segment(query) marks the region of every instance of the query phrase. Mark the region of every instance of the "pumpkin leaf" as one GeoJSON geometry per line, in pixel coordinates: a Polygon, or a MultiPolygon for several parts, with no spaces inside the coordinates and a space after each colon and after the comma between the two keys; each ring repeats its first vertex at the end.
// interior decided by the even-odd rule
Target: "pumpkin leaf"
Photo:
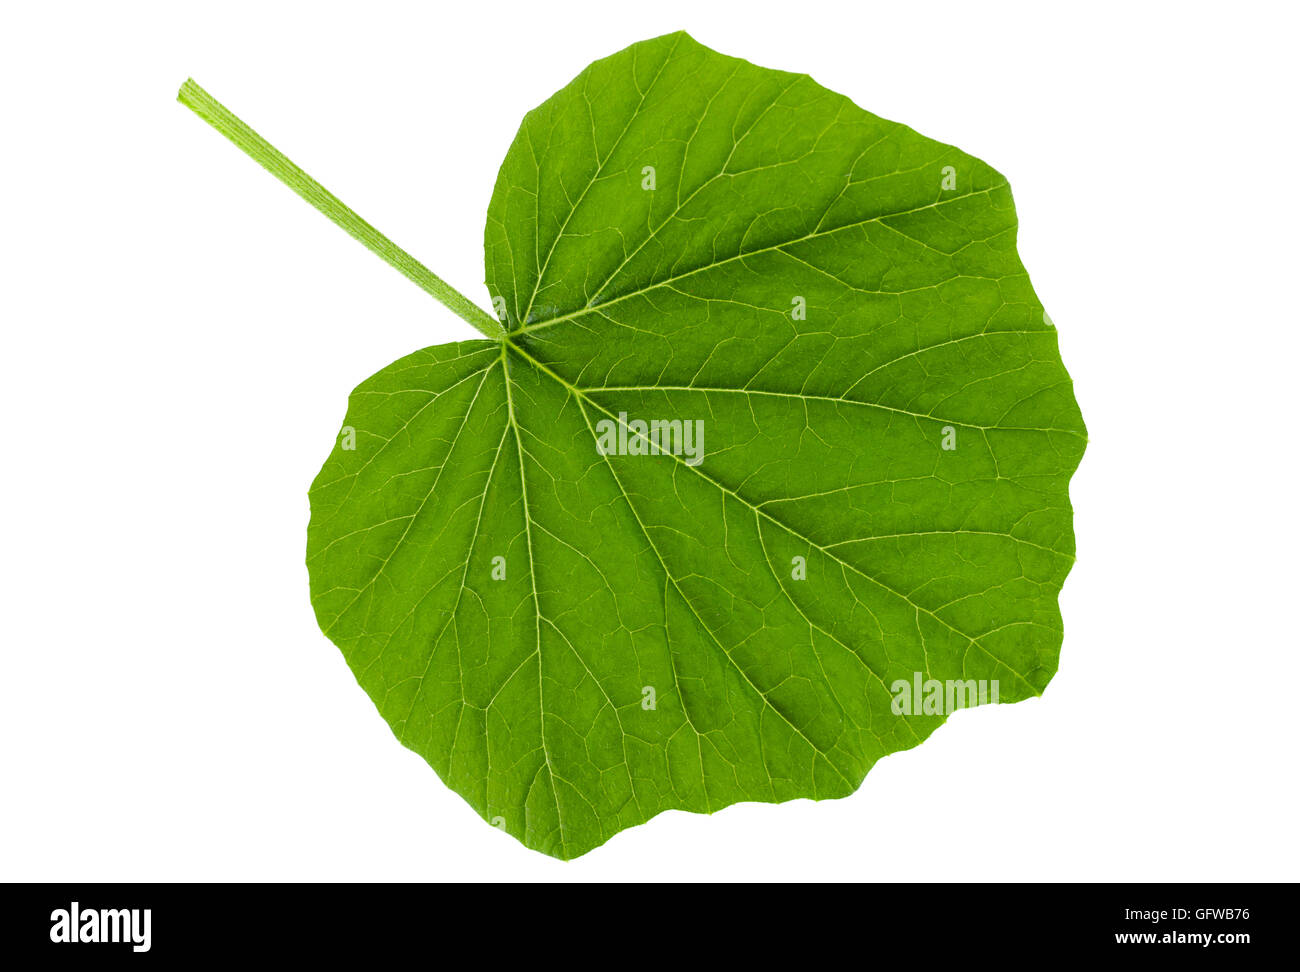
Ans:
{"type": "Polygon", "coordinates": [[[548,855],[571,859],[669,808],[709,813],[738,802],[846,797],[880,757],[918,745],[958,706],[1038,696],[1056,671],[1063,631],[1056,598],[1075,555],[1067,484],[1085,449],[1086,432],[1049,322],[1015,250],[1017,221],[1007,180],[982,161],[866,111],[809,79],[722,55],[679,33],[636,44],[592,66],[525,118],[500,170],[485,230],[487,280],[498,324],[377,233],[295,167],[288,169],[208,104],[206,116],[320,209],[489,336],[417,351],[382,370],[353,391],[339,441],[312,486],[307,560],[316,615],[391,728],[487,820],[548,855]]]}

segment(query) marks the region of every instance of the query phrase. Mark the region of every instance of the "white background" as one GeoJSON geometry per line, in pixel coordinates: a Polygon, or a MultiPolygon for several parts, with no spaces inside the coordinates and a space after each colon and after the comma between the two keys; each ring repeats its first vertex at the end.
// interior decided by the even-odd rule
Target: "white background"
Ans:
{"type": "Polygon", "coordinates": [[[6,6],[0,18],[0,277],[3,541],[0,688],[0,880],[337,879],[851,879],[1244,880],[1300,878],[1296,820],[1300,648],[1296,633],[1296,269],[1300,154],[1295,143],[1294,25],[1281,4],[1197,5],[745,2],[527,4],[98,6],[6,6]],[[597,57],[680,26],[708,45],[766,66],[805,71],[869,109],[983,157],[1011,179],[1021,217],[1020,252],[1055,323],[1092,440],[1072,487],[1079,558],[1061,597],[1066,629],[1059,674],[1040,700],[958,713],[919,749],[882,760],[855,796],[834,802],[736,806],[709,817],[670,812],[567,865],[535,853],[487,825],[391,734],[313,619],[304,560],[308,486],[333,443],[351,387],[415,348],[478,335],[328,222],[174,100],[179,83],[191,76],[388,235],[482,305],[482,223],[497,169],[523,115],[597,57]]]}

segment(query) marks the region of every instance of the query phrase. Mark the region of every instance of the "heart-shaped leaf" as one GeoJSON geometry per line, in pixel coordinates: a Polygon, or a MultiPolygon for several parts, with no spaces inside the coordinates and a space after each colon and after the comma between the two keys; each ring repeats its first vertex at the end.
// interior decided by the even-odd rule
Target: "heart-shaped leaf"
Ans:
{"type": "Polygon", "coordinates": [[[595,64],[525,119],[502,167],[488,213],[485,267],[505,337],[432,347],[393,363],[353,391],[340,440],[312,487],[308,561],[316,616],[396,734],[482,815],[537,850],[570,859],[666,809],[711,812],[737,802],[841,797],[854,791],[876,759],[920,743],[956,705],[1037,696],[1055,672],[1062,635],[1057,596],[1075,554],[1067,486],[1087,440],[1055,336],[1015,251],[1016,218],[1007,181],[983,162],[865,111],[809,79],[721,55],[679,33],[640,43],[595,64]]]}

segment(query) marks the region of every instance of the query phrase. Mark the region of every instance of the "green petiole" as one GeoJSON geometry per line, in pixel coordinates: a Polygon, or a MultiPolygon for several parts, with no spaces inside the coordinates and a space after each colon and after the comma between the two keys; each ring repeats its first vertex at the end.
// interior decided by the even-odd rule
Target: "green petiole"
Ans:
{"type": "Polygon", "coordinates": [[[489,338],[502,341],[506,334],[501,324],[381,233],[270,144],[190,78],[180,88],[177,99],[189,108],[342,229],[489,338]]]}

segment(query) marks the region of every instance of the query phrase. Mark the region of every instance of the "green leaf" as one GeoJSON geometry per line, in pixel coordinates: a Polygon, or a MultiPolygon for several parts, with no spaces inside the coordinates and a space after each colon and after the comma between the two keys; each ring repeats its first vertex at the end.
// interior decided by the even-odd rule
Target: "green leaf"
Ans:
{"type": "Polygon", "coordinates": [[[710,813],[737,802],[837,798],[853,792],[876,760],[925,740],[953,705],[899,711],[906,690],[954,681],[995,683],[1002,703],[1039,695],[1056,670],[1062,630],[1056,596],[1075,556],[1067,486],[1087,440],[1052,328],[1015,251],[1016,219],[1007,180],[981,161],[867,112],[809,79],[720,55],[680,33],[642,42],[596,63],[526,118],[504,161],[487,216],[486,277],[507,336],[422,349],[369,378],[352,393],[342,436],[312,487],[308,560],[315,613],[394,732],[485,818],[539,851],[570,859],[668,808],[710,813]],[[652,421],[681,423],[682,441],[656,432],[667,452],[647,448],[652,421]]]}

